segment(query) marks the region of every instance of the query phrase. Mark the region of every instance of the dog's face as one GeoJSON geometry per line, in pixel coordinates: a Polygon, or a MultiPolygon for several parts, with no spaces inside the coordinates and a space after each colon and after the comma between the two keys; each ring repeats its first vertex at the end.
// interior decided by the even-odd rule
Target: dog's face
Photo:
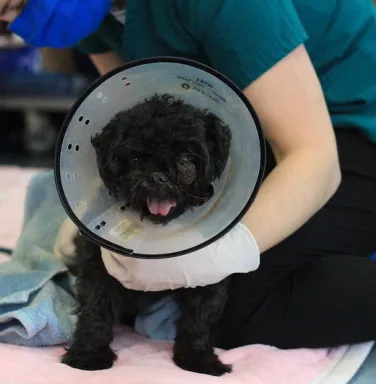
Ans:
{"type": "Polygon", "coordinates": [[[221,175],[226,165],[230,149],[231,135],[229,127],[214,115],[198,109],[168,95],[164,94],[154,96],[128,110],[118,113],[104,128],[102,132],[91,139],[97,155],[97,164],[101,178],[111,194],[125,201],[128,206],[140,213],[141,218],[147,218],[156,224],[166,224],[189,209],[203,204],[213,196],[213,184],[221,175]]]}

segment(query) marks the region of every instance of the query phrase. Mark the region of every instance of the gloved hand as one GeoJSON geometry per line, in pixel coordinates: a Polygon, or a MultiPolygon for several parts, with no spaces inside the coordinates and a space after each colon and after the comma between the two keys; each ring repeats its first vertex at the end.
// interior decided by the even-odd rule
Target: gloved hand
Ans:
{"type": "Polygon", "coordinates": [[[182,256],[165,259],[138,259],[115,254],[102,247],[102,258],[109,274],[122,283],[126,288],[141,291],[153,291],[172,290],[180,288],[192,288],[217,283],[232,274],[237,273],[246,273],[257,269],[260,262],[260,253],[256,242],[248,228],[240,222],[226,235],[212,244],[198,251],[182,256]]]}

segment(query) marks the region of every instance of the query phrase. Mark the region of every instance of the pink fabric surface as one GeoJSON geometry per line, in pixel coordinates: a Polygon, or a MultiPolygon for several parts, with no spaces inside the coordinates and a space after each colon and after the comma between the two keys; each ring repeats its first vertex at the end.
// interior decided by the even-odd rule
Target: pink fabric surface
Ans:
{"type": "Polygon", "coordinates": [[[27,190],[27,186],[32,176],[40,171],[34,169],[30,169],[14,167],[0,167],[0,212],[1,216],[0,235],[0,246],[5,247],[14,247],[15,244],[20,234],[22,224],[25,198],[27,190]]]}
{"type": "MultiPolygon", "coordinates": [[[[228,384],[314,384],[329,370],[342,354],[342,349],[329,349],[309,350],[305,349],[285,351],[267,346],[257,345],[249,346],[228,351],[218,351],[223,362],[234,364],[234,373],[218,378],[182,371],[171,362],[171,343],[162,341],[150,341],[128,330],[117,329],[113,347],[118,353],[118,359],[113,368],[104,371],[88,372],[76,370],[59,363],[59,358],[63,351],[63,347],[43,348],[30,348],[0,343],[0,383],[5,384],[88,384],[106,383],[117,384],[190,384],[208,384],[222,382],[228,384]]],[[[26,193],[26,187],[31,177],[36,171],[17,168],[0,168],[0,211],[1,217],[0,246],[14,247],[20,233],[23,215],[23,206],[26,193]]],[[[2,256],[2,261],[6,260],[6,256],[2,256]]]]}

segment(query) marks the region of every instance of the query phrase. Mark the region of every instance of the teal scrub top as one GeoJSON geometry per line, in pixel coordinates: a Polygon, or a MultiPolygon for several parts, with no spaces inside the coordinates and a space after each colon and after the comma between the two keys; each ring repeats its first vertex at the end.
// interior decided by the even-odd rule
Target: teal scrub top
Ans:
{"type": "Polygon", "coordinates": [[[172,56],[183,57],[204,63],[220,71],[243,89],[301,44],[305,44],[322,86],[334,126],[343,128],[348,127],[359,129],[370,139],[376,143],[376,8],[371,0],[128,0],[124,23],[120,22],[109,14],[95,34],[80,42],[78,48],[85,53],[99,53],[114,51],[127,61],[158,56],[172,56]]]}

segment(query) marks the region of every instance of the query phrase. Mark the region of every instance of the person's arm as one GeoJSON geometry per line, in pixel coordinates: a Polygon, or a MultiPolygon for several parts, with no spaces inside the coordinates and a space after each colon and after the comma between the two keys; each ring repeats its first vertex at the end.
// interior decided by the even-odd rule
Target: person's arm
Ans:
{"type": "Polygon", "coordinates": [[[334,132],[320,84],[303,44],[309,39],[293,2],[276,0],[213,0],[209,3],[184,0],[177,0],[181,19],[185,26],[202,44],[212,66],[230,78],[242,89],[253,105],[260,119],[266,137],[276,157],[277,165],[264,181],[252,206],[243,219],[243,223],[250,229],[258,244],[261,252],[266,251],[293,233],[323,206],[334,193],[340,183],[340,171],[334,132]]]}
{"type": "Polygon", "coordinates": [[[258,244],[261,252],[266,251],[294,232],[322,207],[334,193],[339,185],[341,178],[335,138],[333,129],[320,84],[304,46],[300,46],[244,90],[245,94],[249,98],[258,114],[266,137],[276,158],[277,165],[265,180],[253,205],[243,219],[244,224],[250,229],[258,244]]]}
{"type": "Polygon", "coordinates": [[[110,52],[95,54],[90,54],[89,56],[91,60],[97,69],[101,76],[117,68],[123,64],[124,64],[124,60],[115,53],[111,51],[110,52]]]}

